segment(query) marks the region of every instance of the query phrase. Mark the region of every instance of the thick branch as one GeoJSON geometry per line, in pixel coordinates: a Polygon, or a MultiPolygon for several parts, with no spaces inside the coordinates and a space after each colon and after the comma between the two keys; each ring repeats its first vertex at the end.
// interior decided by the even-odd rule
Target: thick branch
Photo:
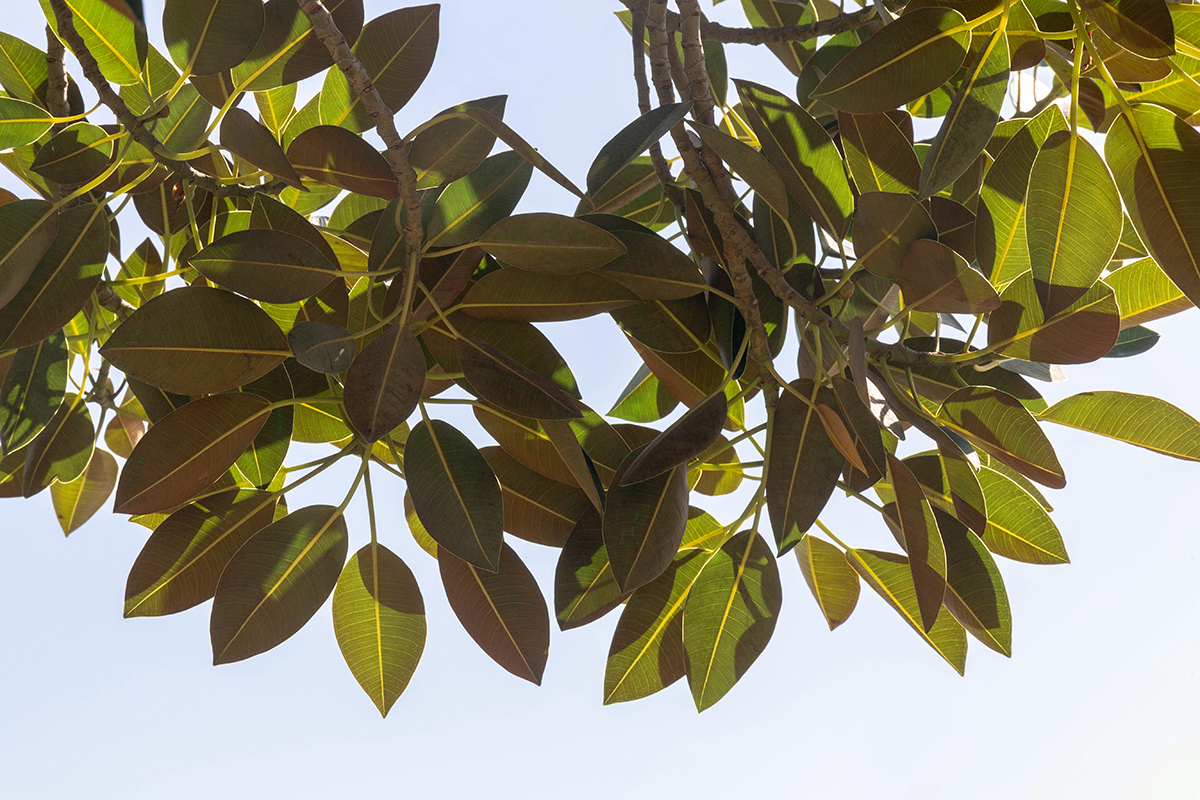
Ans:
{"type": "Polygon", "coordinates": [[[407,270],[413,270],[420,254],[423,231],[415,174],[411,166],[406,146],[396,129],[392,111],[387,107],[363,65],[353,53],[329,12],[320,0],[297,0],[300,7],[309,18],[314,34],[324,45],[364,104],[364,109],[375,123],[378,132],[387,147],[386,154],[405,208],[406,220],[404,233],[408,258],[407,270]]]}
{"type": "Polygon", "coordinates": [[[164,146],[146,127],[141,119],[130,110],[124,101],[112,88],[104,77],[96,60],[74,27],[73,15],[64,0],[48,0],[55,15],[59,34],[78,59],[85,77],[95,89],[101,101],[140,145],[150,152],[155,160],[169,169],[179,177],[215,195],[230,197],[245,197],[260,193],[276,194],[287,187],[283,182],[248,186],[221,183],[217,178],[201,173],[189,164],[166,156],[164,146]]]}
{"type": "MultiPolygon", "coordinates": [[[[713,22],[702,22],[700,30],[703,40],[726,43],[759,44],[808,41],[823,36],[828,36],[861,27],[879,17],[873,5],[858,10],[837,15],[828,19],[806,24],[756,28],[729,27],[713,22]]],[[[682,23],[680,15],[668,12],[665,19],[665,28],[670,31],[680,30],[682,23]]],[[[884,5],[891,11],[904,6],[906,0],[887,0],[884,5]]],[[[623,4],[631,9],[638,0],[622,0],[623,4]]]]}
{"type": "MultiPolygon", "coordinates": [[[[46,26],[47,48],[46,62],[48,71],[47,98],[47,106],[50,113],[56,117],[69,117],[68,84],[65,62],[65,50],[63,44],[54,34],[50,26],[46,26]]],[[[54,127],[57,130],[61,129],[63,123],[56,123],[54,127]]]]}
{"type": "MultiPolygon", "coordinates": [[[[633,53],[634,75],[638,96],[639,113],[644,115],[652,111],[645,61],[645,38],[648,0],[637,0],[632,8],[631,31],[633,53]]],[[[679,188],[675,186],[668,162],[664,156],[659,141],[650,144],[649,154],[657,176],[665,194],[676,209],[683,208],[683,196],[679,188]]]]}

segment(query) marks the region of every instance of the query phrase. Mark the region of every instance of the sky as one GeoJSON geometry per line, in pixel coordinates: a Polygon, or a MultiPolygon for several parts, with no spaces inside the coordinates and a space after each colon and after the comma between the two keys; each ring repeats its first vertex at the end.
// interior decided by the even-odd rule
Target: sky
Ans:
{"type": "MultiPolygon", "coordinates": [[[[965,677],[959,677],[868,587],[849,622],[830,634],[791,554],[780,560],[785,602],[770,646],[722,703],[697,716],[684,680],[645,701],[606,707],[601,704],[602,671],[617,613],[576,631],[552,631],[549,662],[541,688],[520,680],[489,661],[457,624],[441,589],[435,562],[419,550],[404,527],[401,484],[375,476],[381,541],[406,559],[422,587],[430,624],[424,656],[411,684],[384,721],[353,680],[335,644],[328,603],[301,632],[274,650],[244,662],[213,668],[208,635],[208,604],[168,618],[121,619],[125,575],[148,535],[145,529],[105,512],[65,540],[55,522],[48,491],[29,501],[5,500],[0,557],[0,798],[16,800],[268,797],[311,798],[374,793],[405,797],[609,797],[1070,798],[1192,798],[1200,775],[1200,707],[1196,514],[1200,467],[1056,426],[1048,431],[1068,474],[1068,487],[1050,496],[1073,563],[1052,568],[1001,562],[1015,621],[1011,660],[972,642],[965,677]]],[[[439,54],[425,86],[397,118],[402,133],[456,102],[508,92],[506,121],[578,184],[603,143],[637,114],[627,36],[612,15],[617,2],[445,0],[439,54]]],[[[1200,417],[1200,382],[1195,369],[1196,311],[1152,324],[1163,340],[1145,356],[1068,368],[1066,383],[1037,385],[1051,401],[1081,391],[1115,387],[1160,396],[1200,417]]],[[[580,324],[543,326],[573,368],[587,402],[606,410],[637,366],[637,358],[606,317],[580,324]]],[[[822,519],[855,546],[895,549],[879,518],[836,496],[822,519]]],[[[729,46],[730,74],[790,90],[793,80],[764,50],[729,46]]],[[[37,0],[8,2],[0,29],[45,46],[37,0]]],[[[572,213],[573,198],[537,174],[520,209],[572,213]]],[[[550,598],[556,551],[517,541],[515,546],[550,598]]],[[[336,469],[290,506],[339,501],[351,476],[336,469]]],[[[368,539],[364,504],[358,499],[347,511],[352,553],[368,539]]],[[[146,0],[152,40],[161,42],[160,0],[146,0]]],[[[726,1],[709,16],[737,24],[738,4],[726,1]]],[[[731,520],[741,503],[706,503],[722,522],[731,520]]],[[[368,0],[368,19],[397,6],[368,0]]],[[[123,235],[126,251],[142,239],[130,224],[123,235]]],[[[452,422],[487,442],[465,419],[452,422]]]]}

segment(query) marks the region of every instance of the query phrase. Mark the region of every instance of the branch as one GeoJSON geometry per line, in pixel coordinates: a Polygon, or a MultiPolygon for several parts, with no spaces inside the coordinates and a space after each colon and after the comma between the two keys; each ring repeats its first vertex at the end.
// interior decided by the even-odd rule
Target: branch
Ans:
{"type": "Polygon", "coordinates": [[[407,272],[412,273],[420,256],[423,233],[419,201],[416,191],[416,177],[409,160],[408,149],[396,129],[392,111],[387,107],[363,65],[356,57],[328,11],[320,0],[297,0],[300,7],[309,18],[314,34],[324,45],[352,87],[363,101],[364,108],[376,125],[377,130],[387,148],[386,152],[405,210],[406,220],[404,233],[408,258],[407,272]]]}
{"type": "MultiPolygon", "coordinates": [[[[54,117],[69,117],[68,88],[68,83],[65,65],[65,52],[63,44],[54,34],[48,24],[46,28],[47,46],[46,62],[48,71],[47,98],[48,109],[54,117]]],[[[55,123],[54,130],[61,130],[63,123],[55,123]]]]}
{"type": "MultiPolygon", "coordinates": [[[[631,29],[635,83],[637,88],[639,113],[644,115],[652,111],[645,62],[645,38],[648,0],[635,0],[632,10],[631,29]]],[[[656,174],[666,196],[675,208],[682,209],[684,205],[682,192],[674,183],[669,164],[663,154],[660,144],[657,140],[650,145],[649,152],[656,174]]]]}
{"type": "MultiPolygon", "coordinates": [[[[715,22],[703,22],[700,27],[701,36],[705,40],[728,43],[752,44],[756,45],[772,43],[806,41],[859,28],[878,18],[877,11],[873,5],[858,10],[837,15],[827,19],[804,24],[773,27],[749,28],[728,27],[715,22]]],[[[680,30],[682,23],[680,15],[668,11],[665,20],[665,28],[670,31],[680,30]]],[[[904,6],[906,0],[886,0],[884,6],[891,11],[904,6]]],[[[632,9],[637,0],[622,0],[623,4],[632,9]]]]}
{"type": "Polygon", "coordinates": [[[56,19],[59,35],[77,57],[84,76],[94,87],[101,101],[114,115],[119,123],[133,136],[134,140],[148,150],[156,161],[169,169],[179,177],[217,196],[234,197],[249,197],[259,193],[277,194],[288,186],[281,181],[251,186],[221,183],[217,178],[201,173],[189,164],[167,156],[164,146],[146,127],[142,119],[132,112],[121,97],[115,92],[104,77],[95,58],[75,29],[73,15],[64,0],[48,0],[56,19]]]}

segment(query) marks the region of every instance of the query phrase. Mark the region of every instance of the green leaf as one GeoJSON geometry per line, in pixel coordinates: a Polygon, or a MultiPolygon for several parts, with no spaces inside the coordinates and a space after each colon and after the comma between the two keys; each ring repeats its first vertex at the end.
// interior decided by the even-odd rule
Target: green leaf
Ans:
{"type": "Polygon", "coordinates": [[[317,294],[337,277],[334,265],[313,245],[298,236],[276,230],[258,228],[231,233],[221,237],[190,258],[188,263],[206,277],[223,287],[260,301],[279,304],[299,302],[317,294]]]}
{"type": "Polygon", "coordinates": [[[210,496],[179,509],[158,525],[138,556],[130,572],[125,592],[124,617],[154,616],[176,613],[204,602],[213,596],[222,572],[232,557],[251,536],[273,520],[276,506],[275,497],[265,492],[250,490],[230,490],[210,496]]]}
{"type": "Polygon", "coordinates": [[[643,153],[685,117],[693,104],[689,102],[660,106],[643,115],[625,127],[602,147],[589,169],[586,182],[588,196],[595,196],[626,166],[643,153]]]}
{"type": "Polygon", "coordinates": [[[100,176],[110,164],[119,135],[111,134],[100,127],[86,122],[79,122],[68,126],[56,134],[40,148],[30,167],[48,181],[67,184],[78,184],[87,183],[100,176]]]}
{"type": "Polygon", "coordinates": [[[252,536],[232,558],[222,573],[215,593],[210,626],[215,665],[236,662],[269,650],[289,638],[308,622],[333,591],[346,558],[348,543],[346,525],[339,509],[323,504],[300,509],[265,527],[252,536]]]}
{"type": "Polygon", "coordinates": [[[116,484],[118,468],[115,458],[109,453],[96,449],[86,469],[74,480],[67,482],[56,482],[51,487],[51,496],[57,519],[65,535],[72,533],[86,522],[105,505],[116,484]]]}
{"type": "Polygon", "coordinates": [[[721,699],[745,673],[769,643],[782,602],[782,592],[776,561],[767,543],[756,532],[747,530],[733,536],[714,552],[692,586],[684,609],[683,640],[688,666],[687,676],[697,710],[703,711],[721,699]]]}
{"type": "Polygon", "coordinates": [[[705,147],[709,148],[728,164],[731,170],[736,174],[781,217],[786,217],[789,212],[787,192],[783,180],[763,155],[740,140],[718,129],[690,122],[692,128],[697,132],[705,147]]]}
{"type": "Polygon", "coordinates": [[[267,171],[287,184],[298,189],[303,189],[301,178],[276,140],[275,135],[266,127],[253,119],[249,113],[239,108],[232,108],[223,118],[220,129],[220,142],[223,147],[256,167],[267,171]]]}
{"type": "Polygon", "coordinates": [[[960,674],[964,674],[967,644],[964,628],[950,614],[939,614],[937,621],[927,633],[921,625],[915,590],[907,560],[904,556],[877,551],[851,548],[846,554],[847,560],[859,575],[904,618],[914,630],[960,674]]]}
{"type": "Polygon", "coordinates": [[[163,16],[163,32],[172,59],[179,68],[193,75],[210,75],[228,70],[240,64],[254,49],[263,31],[264,13],[261,0],[165,0],[163,16]]]}
{"type": "Polygon", "coordinates": [[[456,352],[459,365],[472,388],[491,403],[511,412],[540,419],[574,419],[581,413],[573,399],[550,380],[506,353],[503,349],[484,340],[468,336],[456,339],[456,352]]]}
{"type": "Polygon", "coordinates": [[[443,420],[422,421],[411,432],[405,446],[405,464],[409,490],[419,519],[441,549],[485,570],[494,571],[498,568],[503,537],[503,508],[501,491],[491,467],[467,437],[443,420]]]}
{"type": "Polygon", "coordinates": [[[838,109],[854,113],[875,113],[887,111],[932,92],[950,79],[963,63],[970,39],[970,31],[962,15],[951,9],[935,7],[917,8],[888,24],[841,59],[812,93],[812,97],[838,109]]]}
{"type": "MultiPolygon", "coordinates": [[[[267,0],[265,7],[265,24],[252,52],[231,72],[234,82],[240,91],[261,91],[295,83],[331,67],[334,63],[324,44],[314,35],[308,16],[293,0],[267,0]]],[[[324,4],[349,45],[353,45],[362,31],[364,15],[363,0],[327,0],[324,4]]]]}
{"type": "Polygon", "coordinates": [[[348,420],[366,441],[375,442],[405,422],[417,405],[425,380],[425,357],[419,343],[408,329],[397,325],[385,329],[355,358],[347,373],[343,394],[343,400],[348,420]]]}
{"type": "Polygon", "coordinates": [[[342,373],[349,368],[355,356],[354,334],[342,327],[321,322],[306,321],[298,323],[288,332],[288,342],[292,353],[301,364],[309,369],[323,374],[334,375],[342,373]]]}
{"type": "Polygon", "coordinates": [[[860,592],[860,583],[858,575],[850,566],[841,550],[834,545],[812,536],[804,536],[794,550],[803,576],[829,626],[831,631],[847,620],[857,604],[860,592]]]}
{"type": "MultiPolygon", "coordinates": [[[[352,51],[362,64],[385,105],[393,114],[401,110],[418,90],[432,66],[439,39],[439,5],[433,4],[398,9],[371,20],[364,27],[352,51]]],[[[320,116],[323,124],[342,126],[356,133],[367,131],[375,126],[359,94],[349,83],[339,68],[327,73],[320,96],[320,116]]]]}
{"type": "Polygon", "coordinates": [[[226,291],[199,286],[175,288],[152,299],[128,317],[109,337],[100,354],[129,376],[169,392],[187,395],[207,394],[230,390],[261,377],[291,355],[286,338],[267,314],[250,301],[226,291]]]}
{"type": "Polygon", "coordinates": [[[438,198],[427,226],[426,248],[451,247],[479,239],[495,224],[510,215],[525,191],[532,173],[532,166],[516,152],[508,151],[485,159],[481,165],[469,174],[451,183],[438,198]]]}
{"type": "Polygon", "coordinates": [[[1049,135],[1034,161],[1027,194],[1026,233],[1034,280],[1045,316],[1051,317],[1069,307],[1093,285],[1109,262],[1117,246],[1123,217],[1118,192],[1101,157],[1086,140],[1065,131],[1049,135]]]}
{"type": "Polygon", "coordinates": [[[297,91],[297,84],[288,84],[283,86],[268,90],[255,92],[254,97],[256,105],[259,111],[261,122],[278,138],[294,110],[297,91]]]}
{"type": "Polygon", "coordinates": [[[1036,498],[1014,481],[997,471],[987,467],[981,467],[977,474],[987,502],[988,519],[983,541],[990,551],[1014,560],[1036,564],[1061,564],[1069,561],[1060,533],[1043,506],[1036,498]]]}
{"type": "Polygon", "coordinates": [[[1061,400],[1039,416],[1041,420],[1049,421],[1123,441],[1161,454],[1192,461],[1200,460],[1200,423],[1181,409],[1156,397],[1116,391],[1096,391],[1077,394],[1061,400]]]}
{"type": "Polygon", "coordinates": [[[907,193],[917,191],[921,175],[922,167],[908,138],[887,114],[851,114],[842,111],[838,115],[838,128],[848,167],[860,194],[883,192],[907,193]]]}
{"type": "Polygon", "coordinates": [[[232,393],[199,398],[174,411],[154,425],[138,443],[125,466],[118,484],[114,509],[117,513],[142,514],[163,511],[188,501],[223,475],[255,438],[267,420],[269,402],[258,394],[232,393]]]}
{"type": "Polygon", "coordinates": [[[1002,577],[991,555],[979,538],[957,520],[943,513],[935,511],[946,549],[947,567],[947,583],[944,601],[946,608],[960,624],[987,647],[1006,656],[1011,656],[1012,620],[1007,596],[1002,577]]]}
{"type": "Polygon", "coordinates": [[[692,585],[712,554],[708,551],[693,549],[681,553],[658,578],[633,592],[620,617],[610,647],[605,669],[603,695],[605,704],[630,701],[648,696],[663,689],[685,675],[686,663],[682,634],[682,611],[692,585]]]}
{"type": "MultiPolygon", "coordinates": [[[[8,33],[0,32],[0,84],[9,97],[35,104],[46,109],[49,78],[45,52],[8,33]]],[[[68,105],[71,114],[83,112],[82,99],[78,85],[68,75],[68,105]]]]}
{"type": "Polygon", "coordinates": [[[1112,291],[1103,281],[1098,281],[1069,307],[1048,319],[1042,313],[1032,273],[1026,272],[1008,285],[1001,294],[1001,306],[990,315],[988,330],[988,345],[1000,354],[1028,361],[1056,364],[1086,363],[1105,356],[1116,342],[1121,322],[1118,307],[1112,291]]]}
{"type": "Polygon", "coordinates": [[[853,226],[853,237],[856,255],[863,268],[880,277],[893,279],[899,274],[902,261],[914,243],[923,239],[936,240],[938,232],[928,210],[909,194],[871,191],[860,195],[853,226]]]}
{"type": "Polygon", "coordinates": [[[499,447],[484,447],[481,452],[491,467],[501,487],[506,531],[527,541],[554,547],[563,547],[580,517],[592,506],[587,496],[580,488],[547,478],[527,467],[499,447]]]}
{"type": "Polygon", "coordinates": [[[11,201],[0,206],[0,307],[6,306],[20,291],[56,237],[59,224],[59,215],[55,207],[47,201],[30,199],[11,201]]]}
{"type": "Polygon", "coordinates": [[[923,629],[927,632],[931,630],[937,619],[946,585],[946,555],[938,525],[921,484],[905,464],[893,456],[888,455],[888,472],[896,498],[896,514],[901,532],[902,544],[907,555],[919,614],[923,629]]]}
{"type": "Polygon", "coordinates": [[[583,219],[608,231],[620,241],[626,251],[596,270],[596,274],[606,277],[628,288],[643,300],[677,300],[696,295],[705,290],[703,277],[696,263],[666,239],[632,221],[608,214],[587,214],[583,219]]]}
{"type": "MultiPolygon", "coordinates": [[[[813,14],[805,4],[794,4],[785,0],[742,0],[742,7],[751,26],[772,28],[814,22],[813,14]]],[[[799,76],[813,49],[815,43],[811,41],[771,42],[766,45],[785,67],[794,75],[799,76]]]]}
{"type": "MultiPolygon", "coordinates": [[[[289,448],[294,427],[295,405],[287,404],[272,410],[262,428],[235,464],[243,476],[254,486],[264,488],[271,484],[281,469],[289,448]]],[[[294,391],[285,365],[281,365],[263,377],[243,387],[243,391],[258,395],[272,402],[288,401],[294,399],[294,391]]]]}
{"type": "Polygon", "coordinates": [[[677,466],[686,464],[706,451],[719,439],[728,414],[728,403],[724,391],[717,391],[692,407],[665,429],[632,460],[622,474],[620,485],[625,486],[655,477],[677,466]]]}
{"type": "Polygon", "coordinates": [[[594,273],[582,273],[566,276],[545,275],[517,269],[500,269],[483,276],[464,295],[461,308],[471,316],[490,320],[536,322],[550,322],[585,318],[637,303],[640,299],[635,293],[613,280],[594,273]]]}
{"type": "Polygon", "coordinates": [[[501,219],[490,227],[479,240],[479,246],[491,255],[512,266],[539,273],[565,275],[588,271],[606,264],[626,252],[626,248],[616,236],[584,220],[548,213],[532,213],[509,216],[501,219]]]}
{"type": "Polygon", "coordinates": [[[1121,114],[1114,122],[1105,140],[1105,156],[1137,232],[1163,270],[1193,303],[1200,301],[1200,221],[1188,212],[1200,201],[1200,185],[1189,178],[1200,169],[1200,133],[1165,108],[1142,104],[1134,106],[1132,114],[1121,114]]]}
{"type": "Polygon", "coordinates": [[[424,603],[416,580],[403,560],[382,545],[368,544],[352,556],[341,572],[333,596],[332,608],[335,635],[340,649],[353,675],[384,717],[407,686],[421,657],[426,639],[426,625],[424,603]]]}
{"type": "Polygon", "coordinates": [[[1035,419],[1013,396],[990,387],[973,386],[957,390],[945,400],[937,416],[937,421],[965,438],[977,447],[1028,478],[1051,488],[1062,488],[1066,484],[1065,476],[1051,445],[1035,419]]]}
{"type": "Polygon", "coordinates": [[[630,592],[654,580],[666,570],[680,547],[688,516],[688,488],[686,470],[677,467],[650,479],[626,485],[621,484],[622,475],[628,471],[639,451],[634,451],[622,462],[608,491],[603,518],[603,538],[614,575],[623,592],[630,592]]]}
{"type": "Polygon", "coordinates": [[[572,529],[564,544],[556,566],[554,585],[554,605],[560,629],[564,631],[584,625],[601,617],[622,603],[623,594],[614,577],[603,541],[601,516],[593,510],[586,510],[572,529]]]}
{"type": "Polygon", "coordinates": [[[1130,51],[1146,58],[1159,58],[1173,55],[1175,51],[1175,31],[1170,11],[1164,0],[1081,0],[1080,4],[1088,18],[1094,22],[1118,44],[1130,51]]]}
{"type": "Polygon", "coordinates": [[[319,125],[301,132],[287,147],[287,157],[299,175],[348,191],[385,199],[398,197],[396,180],[387,161],[375,148],[353,132],[337,126],[319,125]]]}
{"type": "Polygon", "coordinates": [[[901,261],[895,278],[901,287],[905,306],[918,311],[946,313],[980,314],[996,310],[1002,304],[999,295],[983,275],[968,264],[964,258],[945,245],[928,239],[916,239],[911,245],[901,261]]]}
{"type": "Polygon", "coordinates": [[[72,481],[84,472],[92,456],[95,439],[95,430],[85,403],[79,397],[74,402],[62,404],[48,424],[30,443],[26,450],[26,456],[22,480],[22,495],[27,498],[36,494],[56,480],[63,483],[72,481]]]}
{"type": "Polygon", "coordinates": [[[967,170],[984,150],[995,129],[1008,88],[1010,63],[1008,38],[1004,30],[996,30],[974,57],[959,87],[949,110],[923,161],[919,193],[922,198],[931,197],[949,186],[967,170]]]}
{"type": "Polygon", "coordinates": [[[550,633],[549,614],[543,597],[533,576],[511,547],[503,545],[495,572],[484,571],[448,553],[439,552],[438,563],[448,601],[463,627],[488,656],[514,675],[540,686],[548,654],[550,633]]]}
{"type": "Polygon", "coordinates": [[[8,366],[0,393],[0,443],[6,456],[18,452],[37,436],[50,421],[63,401],[69,368],[68,352],[63,334],[57,333],[38,343],[20,348],[8,366]]]}
{"type": "MultiPolygon", "coordinates": [[[[416,174],[418,188],[431,188],[442,185],[468,174],[481,164],[494,145],[496,134],[478,120],[469,117],[455,116],[436,123],[417,134],[413,139],[410,154],[410,162],[416,174]]],[[[495,119],[503,118],[507,95],[496,95],[453,106],[436,115],[435,119],[453,112],[462,113],[474,108],[485,111],[495,119]]]]}
{"type": "Polygon", "coordinates": [[[0,309],[0,340],[5,348],[24,347],[41,341],[65,326],[83,307],[100,280],[109,249],[110,233],[107,215],[103,207],[86,205],[65,210],[59,217],[58,230],[51,244],[13,300],[0,309]]]}
{"type": "Polygon", "coordinates": [[[1152,258],[1144,258],[1109,273],[1104,279],[1112,290],[1121,315],[1121,328],[1125,329],[1181,312],[1193,307],[1192,303],[1167,276],[1152,258]]]}
{"type": "MultiPolygon", "coordinates": [[[[63,0],[72,14],[74,27],[88,50],[95,58],[102,74],[108,80],[124,86],[139,83],[142,64],[146,61],[147,45],[147,33],[144,25],[135,15],[126,0],[63,0]]],[[[56,16],[49,0],[40,0],[47,19],[57,33],[56,16]]]]}
{"type": "Polygon", "coordinates": [[[745,113],[762,146],[762,154],[778,172],[790,194],[819,225],[840,239],[846,235],[853,207],[853,198],[840,153],[823,127],[805,110],[779,92],[751,82],[735,80],[745,113]]]}
{"type": "Polygon", "coordinates": [[[1106,354],[1104,358],[1122,358],[1135,356],[1146,352],[1157,344],[1160,338],[1159,334],[1143,326],[1135,326],[1121,331],[1112,349],[1106,354]]]}
{"type": "Polygon", "coordinates": [[[795,546],[812,525],[832,495],[846,459],[831,441],[816,409],[817,401],[832,407],[836,405],[836,398],[830,389],[815,390],[812,380],[802,379],[789,384],[793,391],[785,390],[781,395],[774,415],[771,444],[765,471],[767,509],[780,555],[795,546]],[[807,404],[797,394],[813,401],[807,404]]]}
{"type": "Polygon", "coordinates": [[[665,388],[647,366],[643,364],[622,391],[608,415],[634,422],[651,422],[662,418],[669,414],[679,403],[678,399],[665,388]]]}

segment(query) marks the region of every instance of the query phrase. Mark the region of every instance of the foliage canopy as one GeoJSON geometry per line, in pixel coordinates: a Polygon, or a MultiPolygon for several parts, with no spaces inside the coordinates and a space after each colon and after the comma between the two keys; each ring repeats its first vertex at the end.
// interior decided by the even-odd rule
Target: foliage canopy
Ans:
{"type": "Polygon", "coordinates": [[[1043,491],[1067,480],[1041,423],[1063,424],[1183,459],[1200,461],[1200,422],[1162,399],[1119,391],[1082,392],[1049,406],[1030,380],[1058,380],[1063,366],[1142,354],[1159,340],[1144,324],[1191,308],[1200,295],[1200,12],[1165,0],[890,0],[847,11],[826,0],[742,0],[747,28],[709,23],[696,0],[623,0],[640,112],[599,151],[580,188],[504,122],[505,96],[463,101],[401,135],[393,118],[428,77],[440,38],[438,5],[401,8],[365,21],[362,0],[164,0],[165,54],[149,43],[140,5],[120,0],[40,0],[49,22],[47,51],[0,32],[0,160],[32,193],[0,196],[0,496],[29,497],[47,489],[67,535],[108,504],[151,532],[127,579],[125,616],[171,615],[210,600],[214,664],[243,660],[282,644],[331,599],[336,639],[355,678],[385,716],[416,670],[427,634],[422,592],[403,558],[378,539],[371,480],[402,482],[414,547],[434,557],[453,613],[482,650],[513,675],[540,683],[550,644],[550,606],[506,535],[561,550],[553,583],[553,616],[563,631],[620,611],[604,677],[604,703],[640,699],[685,676],[699,711],[723,698],[767,646],[783,603],[777,558],[791,551],[831,631],[851,616],[865,582],[960,674],[969,638],[1009,656],[1013,624],[997,557],[1045,565],[1069,560],[1043,491]],[[587,406],[570,367],[536,324],[609,314],[644,362],[606,415],[587,406]],[[848,545],[819,519],[835,492],[870,507],[896,538],[896,553],[848,545]],[[781,89],[727,76],[725,44],[766,45],[797,81],[781,89]],[[346,457],[361,465],[340,504],[291,507],[306,482],[346,457]],[[514,213],[535,169],[579,196],[575,213],[514,213]],[[369,540],[353,553],[343,511],[362,489],[370,512],[369,540]],[[438,414],[446,404],[468,406],[495,444],[477,443],[438,414]],[[739,517],[723,523],[693,503],[742,490],[749,500],[739,517]],[[120,223],[136,215],[155,236],[123,250],[120,223]],[[315,462],[287,463],[292,441],[333,448],[315,462]],[[297,81],[325,73],[319,94],[298,99],[297,81]],[[1029,98],[1030,77],[1049,75],[1049,91],[1029,98]],[[88,83],[101,102],[87,110],[76,79],[88,83]],[[788,336],[799,342],[795,364],[780,362],[788,336]],[[64,44],[81,70],[67,75],[64,44]]]}

